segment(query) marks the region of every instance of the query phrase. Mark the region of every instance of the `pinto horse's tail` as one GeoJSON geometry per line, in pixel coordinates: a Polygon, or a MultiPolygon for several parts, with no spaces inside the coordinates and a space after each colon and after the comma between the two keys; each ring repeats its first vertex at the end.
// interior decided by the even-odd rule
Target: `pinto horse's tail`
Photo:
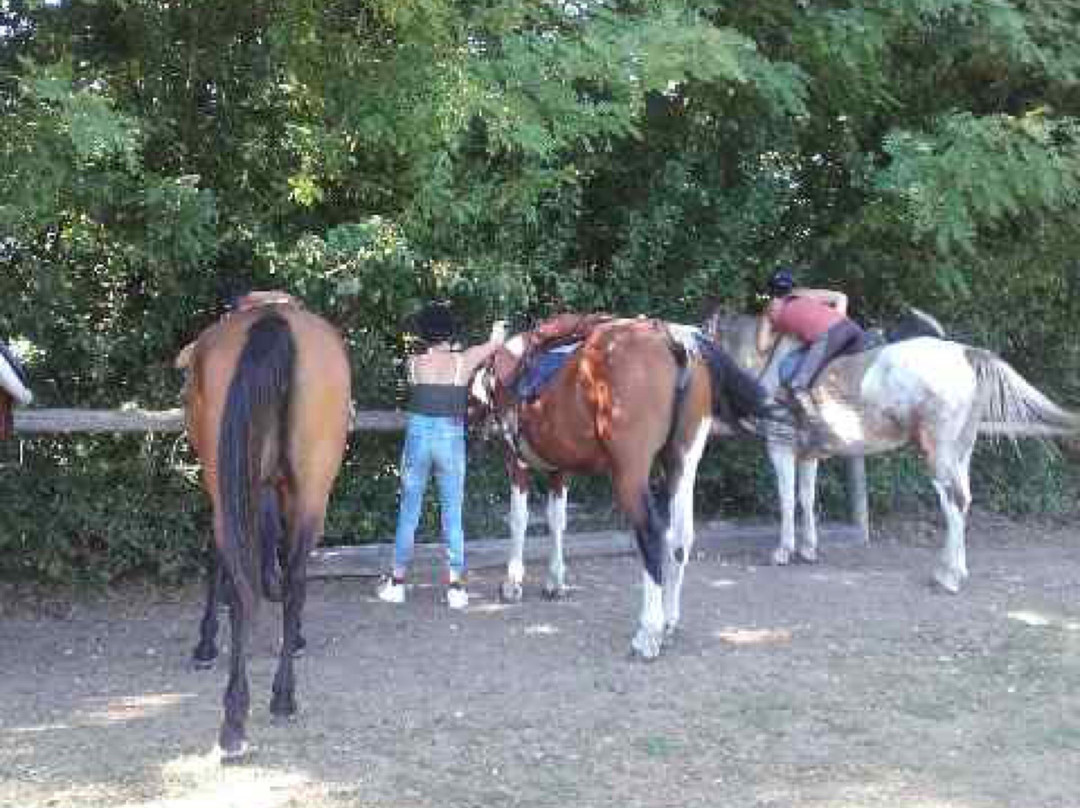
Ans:
{"type": "Polygon", "coordinates": [[[981,434],[1014,438],[1028,436],[1045,438],[1055,436],[1080,434],[1080,413],[1072,412],[1059,406],[1031,384],[1006,362],[991,352],[981,349],[967,348],[965,355],[975,371],[979,393],[983,400],[978,429],[981,434]]]}
{"type": "Polygon", "coordinates": [[[229,388],[219,434],[218,452],[219,492],[223,523],[222,556],[240,598],[253,609],[260,591],[270,595],[263,579],[262,546],[256,535],[256,514],[265,464],[279,465],[285,444],[283,435],[287,422],[288,399],[293,377],[296,348],[288,322],[277,313],[270,311],[251,325],[229,388]]]}

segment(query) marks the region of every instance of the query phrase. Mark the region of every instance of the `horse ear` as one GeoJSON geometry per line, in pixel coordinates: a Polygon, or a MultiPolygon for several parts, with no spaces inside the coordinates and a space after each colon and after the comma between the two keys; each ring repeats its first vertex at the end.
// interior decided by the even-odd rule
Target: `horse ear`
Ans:
{"type": "Polygon", "coordinates": [[[708,295],[703,300],[700,307],[699,316],[699,320],[704,323],[707,323],[714,319],[724,306],[724,301],[719,295],[708,295]]]}

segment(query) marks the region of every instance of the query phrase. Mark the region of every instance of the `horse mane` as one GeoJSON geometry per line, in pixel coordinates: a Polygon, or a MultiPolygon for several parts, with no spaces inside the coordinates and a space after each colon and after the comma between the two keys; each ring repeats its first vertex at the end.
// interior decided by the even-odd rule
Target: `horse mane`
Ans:
{"type": "Polygon", "coordinates": [[[892,343],[919,337],[932,337],[942,339],[948,339],[945,329],[938,320],[931,315],[913,306],[909,306],[906,312],[886,333],[886,341],[892,343]]]}

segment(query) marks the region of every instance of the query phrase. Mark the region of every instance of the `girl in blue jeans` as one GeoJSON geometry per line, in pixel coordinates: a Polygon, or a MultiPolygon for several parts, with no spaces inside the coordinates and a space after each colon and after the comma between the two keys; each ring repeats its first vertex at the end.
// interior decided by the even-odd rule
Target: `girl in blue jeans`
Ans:
{"type": "Polygon", "coordinates": [[[401,603],[405,598],[405,578],[412,558],[415,534],[429,477],[434,471],[439,495],[442,530],[447,547],[449,578],[447,601],[450,608],[461,609],[467,607],[468,597],[465,582],[466,569],[462,515],[465,475],[465,417],[468,381],[473,371],[504,342],[505,328],[501,321],[495,322],[489,342],[464,350],[456,350],[451,341],[455,330],[452,314],[444,304],[430,304],[421,311],[417,319],[417,330],[427,349],[408,361],[409,402],[405,441],[401,461],[400,505],[395,540],[393,570],[378,586],[377,596],[386,602],[401,603]]]}

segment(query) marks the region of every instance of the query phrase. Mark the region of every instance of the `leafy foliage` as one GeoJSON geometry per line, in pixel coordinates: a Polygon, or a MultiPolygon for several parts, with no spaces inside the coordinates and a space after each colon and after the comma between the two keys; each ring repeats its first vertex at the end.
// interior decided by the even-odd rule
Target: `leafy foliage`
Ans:
{"type": "MultiPolygon", "coordinates": [[[[1035,382],[1067,402],[1080,396],[1077,236],[1078,0],[926,0],[727,3],[714,0],[392,0],[164,5],[150,0],[6,0],[0,6],[0,313],[3,335],[27,346],[35,389],[43,405],[174,407],[181,382],[171,359],[242,288],[285,287],[341,325],[351,346],[359,407],[396,407],[409,314],[433,295],[454,301],[472,338],[479,339],[495,316],[521,327],[558,309],[597,309],[694,321],[710,299],[744,310],[755,305],[762,278],[779,261],[798,264],[805,281],[845,287],[859,319],[878,325],[912,303],[932,311],[957,335],[999,351],[1035,382]]],[[[31,443],[32,473],[3,473],[13,502],[2,541],[18,543],[35,532],[36,501],[52,501],[49,544],[19,543],[21,571],[59,578],[102,561],[104,572],[189,570],[199,497],[156,466],[145,480],[132,443],[74,439],[31,443]],[[93,479],[117,479],[151,519],[125,515],[120,493],[93,479]]],[[[396,449],[377,443],[350,455],[343,502],[333,531],[363,540],[386,535],[395,509],[396,449]]],[[[991,449],[977,487],[997,508],[1061,508],[1073,486],[1064,464],[1011,460],[991,449]],[[1044,465],[1058,495],[1039,498],[1026,481],[1044,465]]],[[[706,511],[771,509],[771,484],[757,453],[735,449],[708,453],[700,502],[706,511]]],[[[498,470],[474,477],[477,530],[502,529],[486,515],[501,492],[498,470]]],[[[914,491],[914,497],[875,496],[876,508],[906,507],[925,493],[884,460],[875,485],[914,491]]],[[[607,495],[599,482],[584,487],[601,504],[607,495]]]]}

